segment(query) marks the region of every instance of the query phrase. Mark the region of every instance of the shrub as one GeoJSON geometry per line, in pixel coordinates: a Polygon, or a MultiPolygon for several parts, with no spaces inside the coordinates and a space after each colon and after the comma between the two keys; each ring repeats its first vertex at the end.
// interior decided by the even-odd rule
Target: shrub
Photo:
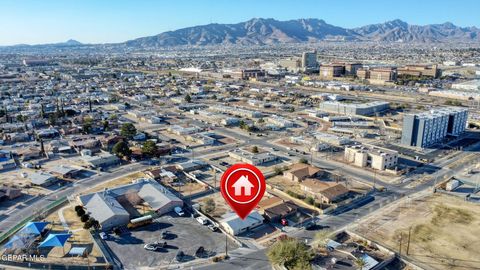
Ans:
{"type": "Polygon", "coordinates": [[[306,204],[314,205],[315,203],[315,202],[314,198],[309,196],[310,197],[306,197],[304,200],[304,202],[308,203],[306,204]]]}
{"type": "Polygon", "coordinates": [[[77,212],[84,209],[83,208],[81,205],[77,205],[77,207],[76,205],[74,209],[75,211],[76,212],[77,212]]]}

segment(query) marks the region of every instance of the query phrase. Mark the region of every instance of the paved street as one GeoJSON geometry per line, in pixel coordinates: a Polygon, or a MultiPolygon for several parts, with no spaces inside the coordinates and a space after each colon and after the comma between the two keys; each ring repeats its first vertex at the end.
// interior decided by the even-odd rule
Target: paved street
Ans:
{"type": "Polygon", "coordinates": [[[21,209],[15,211],[0,221],[0,228],[4,231],[8,231],[8,230],[39,209],[46,207],[54,201],[60,198],[77,194],[94,186],[102,183],[122,176],[129,173],[145,169],[149,166],[139,163],[135,163],[123,166],[110,173],[108,172],[102,172],[101,175],[96,175],[90,178],[83,179],[76,182],[67,184],[65,187],[46,196],[21,209]]]}

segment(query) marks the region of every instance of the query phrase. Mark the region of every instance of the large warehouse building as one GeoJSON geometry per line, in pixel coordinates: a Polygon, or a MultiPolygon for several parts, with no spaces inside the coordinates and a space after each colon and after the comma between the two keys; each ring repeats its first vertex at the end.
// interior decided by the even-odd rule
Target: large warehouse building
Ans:
{"type": "Polygon", "coordinates": [[[364,103],[349,103],[334,101],[327,101],[320,103],[319,108],[324,111],[340,114],[349,115],[356,115],[371,116],[375,114],[389,109],[389,103],[381,101],[376,101],[364,103]]]}

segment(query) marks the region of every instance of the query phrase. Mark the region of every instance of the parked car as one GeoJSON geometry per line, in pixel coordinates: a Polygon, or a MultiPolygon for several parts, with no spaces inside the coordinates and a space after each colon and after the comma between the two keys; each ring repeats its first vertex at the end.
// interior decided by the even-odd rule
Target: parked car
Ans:
{"type": "Polygon", "coordinates": [[[176,255],[175,259],[177,260],[175,261],[181,262],[185,256],[185,253],[183,251],[179,251],[176,255]]]}
{"type": "Polygon", "coordinates": [[[197,257],[203,257],[205,253],[205,250],[203,246],[201,246],[196,250],[195,255],[197,257]]]}
{"type": "Polygon", "coordinates": [[[284,218],[282,218],[281,221],[282,226],[287,226],[288,224],[288,220],[287,220],[284,218]]]}
{"type": "Polygon", "coordinates": [[[99,235],[101,239],[105,240],[108,239],[108,234],[104,233],[106,232],[101,232],[99,235]]]}
{"type": "Polygon", "coordinates": [[[151,251],[156,251],[161,248],[164,248],[167,244],[167,242],[163,242],[159,243],[160,242],[153,242],[155,243],[151,243],[144,245],[144,249],[151,251]]]}
{"type": "Polygon", "coordinates": [[[218,230],[218,227],[214,224],[209,224],[207,227],[212,231],[214,232],[218,230]]]}
{"type": "Polygon", "coordinates": [[[199,222],[199,223],[203,225],[207,225],[208,223],[207,219],[203,217],[200,216],[195,219],[199,222]]]}
{"type": "Polygon", "coordinates": [[[161,239],[165,239],[169,236],[170,232],[168,231],[162,231],[161,235],[161,239]]]}
{"type": "Polygon", "coordinates": [[[185,214],[182,208],[177,206],[177,207],[174,208],[175,213],[179,216],[184,216],[185,214]]]}

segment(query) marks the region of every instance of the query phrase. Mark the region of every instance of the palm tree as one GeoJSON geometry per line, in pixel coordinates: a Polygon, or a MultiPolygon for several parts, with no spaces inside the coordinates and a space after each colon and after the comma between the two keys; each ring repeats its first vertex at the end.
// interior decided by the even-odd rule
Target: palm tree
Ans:
{"type": "Polygon", "coordinates": [[[358,258],[355,260],[355,264],[360,270],[364,270],[362,269],[366,266],[366,262],[364,258],[358,258]]]}

